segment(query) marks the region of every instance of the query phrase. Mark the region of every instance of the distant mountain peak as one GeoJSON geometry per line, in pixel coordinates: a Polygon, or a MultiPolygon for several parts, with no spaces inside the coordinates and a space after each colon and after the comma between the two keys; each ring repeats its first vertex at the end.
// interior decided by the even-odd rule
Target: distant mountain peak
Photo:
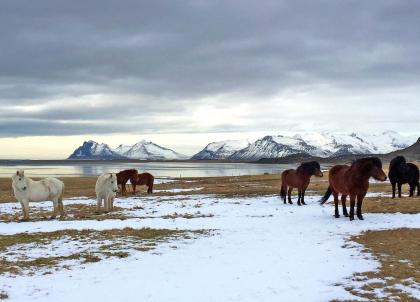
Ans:
{"type": "Polygon", "coordinates": [[[156,144],[151,141],[148,141],[144,139],[132,145],[120,145],[115,151],[122,156],[132,159],[149,160],[172,160],[187,159],[188,157],[174,151],[170,149],[156,144]]]}
{"type": "Polygon", "coordinates": [[[97,160],[102,159],[106,160],[117,159],[123,159],[124,157],[115,152],[106,144],[102,143],[98,143],[92,140],[87,140],[89,141],[84,141],[82,145],[77,148],[68,158],[73,160],[77,159],[82,160],[97,160]]]}

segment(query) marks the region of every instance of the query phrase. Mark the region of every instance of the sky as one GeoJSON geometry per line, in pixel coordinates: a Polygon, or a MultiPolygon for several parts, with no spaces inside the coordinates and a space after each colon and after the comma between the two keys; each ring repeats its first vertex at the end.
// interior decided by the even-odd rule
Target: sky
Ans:
{"type": "Polygon", "coordinates": [[[114,147],[121,143],[128,144],[147,139],[185,154],[193,154],[212,141],[240,138],[256,139],[268,134],[292,134],[311,131],[354,132],[378,133],[387,130],[394,130],[407,135],[420,134],[419,106],[420,102],[420,1],[323,1],[277,0],[253,1],[231,0],[123,1],[89,0],[79,1],[41,0],[37,1],[1,0],[0,8],[0,158],[65,158],[85,140],[92,139],[107,143],[114,147]]]}

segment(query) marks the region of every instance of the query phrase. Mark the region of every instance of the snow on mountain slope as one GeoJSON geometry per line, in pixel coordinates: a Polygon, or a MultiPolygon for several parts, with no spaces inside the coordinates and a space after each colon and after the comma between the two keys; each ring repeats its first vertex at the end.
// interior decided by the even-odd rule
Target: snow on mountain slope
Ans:
{"type": "Polygon", "coordinates": [[[235,152],[228,158],[234,160],[257,160],[261,158],[271,158],[282,157],[293,154],[298,153],[305,152],[309,154],[315,155],[319,155],[320,150],[317,149],[307,144],[306,142],[299,138],[288,137],[284,136],[266,136],[263,138],[258,140],[244,149],[235,152]]]}
{"type": "Polygon", "coordinates": [[[303,152],[315,156],[325,157],[352,154],[372,154],[387,153],[407,147],[417,141],[415,136],[408,137],[402,136],[396,132],[392,131],[387,131],[379,134],[348,133],[312,132],[291,136],[267,136],[256,141],[245,148],[237,151],[228,157],[228,159],[235,160],[257,160],[261,158],[275,158],[303,152]]]}
{"type": "Polygon", "coordinates": [[[120,144],[114,151],[119,154],[123,154],[127,152],[132,146],[133,145],[126,145],[120,144]]]}
{"type": "Polygon", "coordinates": [[[116,150],[119,154],[123,156],[131,159],[150,160],[165,160],[170,159],[168,160],[179,159],[185,159],[189,157],[178,153],[172,150],[158,145],[152,142],[143,140],[131,146],[120,145],[116,150]]]}
{"type": "Polygon", "coordinates": [[[249,140],[225,140],[227,141],[214,142],[209,144],[201,151],[193,156],[192,159],[197,160],[201,160],[210,159],[214,160],[219,159],[226,159],[230,156],[235,152],[245,148],[250,145],[249,140]]]}
{"type": "Polygon", "coordinates": [[[71,154],[68,159],[92,160],[105,159],[103,160],[112,159],[123,159],[123,156],[115,152],[106,144],[101,144],[91,140],[86,141],[71,154]]]}

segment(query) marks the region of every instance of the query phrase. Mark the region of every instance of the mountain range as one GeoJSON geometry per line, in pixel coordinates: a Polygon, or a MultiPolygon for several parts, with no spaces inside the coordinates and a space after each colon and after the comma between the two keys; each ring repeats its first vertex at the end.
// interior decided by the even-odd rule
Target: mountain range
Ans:
{"type": "MultiPolygon", "coordinates": [[[[387,131],[379,134],[313,132],[290,136],[279,135],[275,136],[265,136],[253,142],[246,140],[229,140],[210,143],[199,152],[191,157],[192,160],[221,160],[244,161],[253,161],[265,158],[281,158],[297,154],[326,158],[331,157],[337,157],[354,154],[383,154],[406,148],[416,142],[417,137],[403,136],[393,131],[387,131]]],[[[107,144],[102,144],[92,141],[86,141],[72,153],[69,159],[89,159],[93,160],[100,159],[104,160],[115,159],[167,160],[176,160],[189,159],[189,157],[149,141],[144,140],[132,145],[120,145],[115,149],[110,148],[107,144]]]]}
{"type": "Polygon", "coordinates": [[[177,160],[188,159],[189,157],[176,152],[170,149],[158,145],[152,142],[143,140],[133,145],[119,145],[116,149],[112,149],[109,145],[90,140],[86,141],[71,154],[68,159],[73,160],[108,160],[127,159],[150,160],[177,160]]]}

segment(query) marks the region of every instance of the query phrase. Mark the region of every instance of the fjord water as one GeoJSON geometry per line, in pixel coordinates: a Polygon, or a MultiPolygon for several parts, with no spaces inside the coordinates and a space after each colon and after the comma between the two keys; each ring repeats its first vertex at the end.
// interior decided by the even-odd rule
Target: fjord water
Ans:
{"type": "Polygon", "coordinates": [[[226,176],[257,175],[266,173],[273,174],[278,174],[282,171],[293,166],[290,165],[268,164],[239,163],[195,162],[147,162],[141,163],[137,162],[129,163],[114,162],[110,161],[86,162],[76,162],[45,163],[10,161],[0,162],[0,177],[9,177],[19,169],[24,169],[27,175],[36,177],[61,176],[94,176],[110,172],[117,172],[124,169],[133,168],[137,169],[141,172],[149,172],[158,177],[205,177],[226,176]]]}

